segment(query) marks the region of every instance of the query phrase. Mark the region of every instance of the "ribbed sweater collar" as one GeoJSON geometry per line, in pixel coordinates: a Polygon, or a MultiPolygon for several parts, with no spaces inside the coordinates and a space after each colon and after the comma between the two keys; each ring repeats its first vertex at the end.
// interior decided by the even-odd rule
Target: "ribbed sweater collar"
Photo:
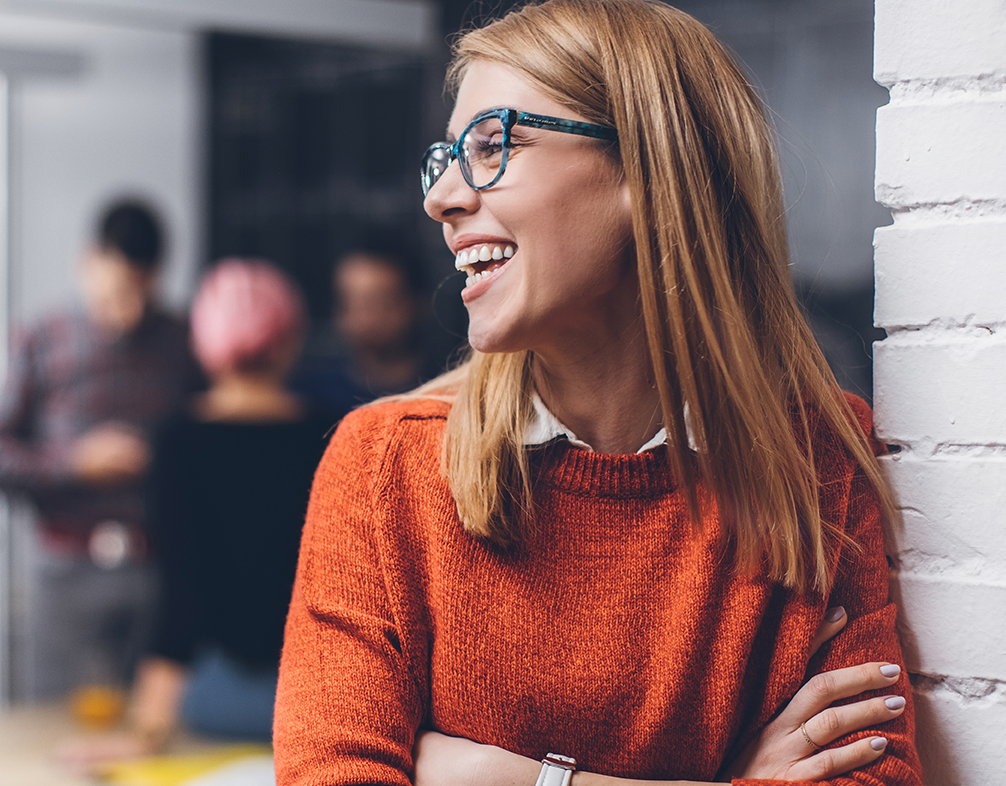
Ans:
{"type": "Polygon", "coordinates": [[[638,454],[603,454],[576,448],[565,441],[558,441],[531,450],[531,461],[537,468],[537,482],[573,494],[588,496],[646,498],[669,493],[676,486],[665,448],[659,448],[638,454]]]}

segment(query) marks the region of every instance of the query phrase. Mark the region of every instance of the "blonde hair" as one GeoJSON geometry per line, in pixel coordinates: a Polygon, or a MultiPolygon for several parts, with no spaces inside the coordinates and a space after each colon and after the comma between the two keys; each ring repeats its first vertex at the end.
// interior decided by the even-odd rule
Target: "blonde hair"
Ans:
{"type": "MultiPolygon", "coordinates": [[[[879,494],[887,521],[894,520],[893,500],[870,447],[802,317],[793,290],[776,153],[762,105],[735,62],[705,27],[684,13],[654,0],[550,0],[518,10],[457,40],[448,83],[456,87],[473,61],[491,61],[514,69],[555,100],[591,122],[616,128],[619,151],[630,193],[643,318],[668,438],[668,453],[698,528],[712,494],[734,543],[738,570],[750,571],[765,563],[770,576],[790,588],[825,592],[830,585],[829,557],[844,536],[836,523],[822,521],[811,441],[811,420],[821,420],[836,433],[879,494]],[[698,452],[688,449],[685,410],[698,452]]],[[[464,365],[426,387],[454,397],[446,428],[442,463],[463,524],[473,534],[505,545],[516,541],[532,517],[531,474],[522,436],[530,411],[532,353],[484,354],[473,351],[464,365]]]]}

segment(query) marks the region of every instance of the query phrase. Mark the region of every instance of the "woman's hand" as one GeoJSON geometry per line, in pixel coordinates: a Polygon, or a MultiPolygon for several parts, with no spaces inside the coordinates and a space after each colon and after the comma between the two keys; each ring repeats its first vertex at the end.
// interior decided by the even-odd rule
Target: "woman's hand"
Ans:
{"type": "Polygon", "coordinates": [[[832,702],[870,690],[888,687],[896,682],[901,670],[896,664],[869,663],[816,675],[801,688],[785,710],[754,739],[725,773],[730,778],[797,780],[822,780],[834,777],[870,763],[882,755],[888,741],[883,736],[872,736],[835,749],[819,749],[846,734],[893,719],[903,712],[905,698],[898,696],[878,697],[838,707],[829,707],[832,702]]]}
{"type": "Polygon", "coordinates": [[[90,776],[100,775],[108,764],[112,762],[134,759],[152,755],[158,751],[157,743],[139,732],[130,730],[101,734],[83,735],[62,741],[57,747],[54,753],[56,761],[65,769],[75,774],[90,776]]]}
{"type": "Polygon", "coordinates": [[[103,734],[83,735],[61,742],[55,752],[56,759],[64,767],[74,772],[84,774],[98,774],[109,762],[144,757],[160,752],[168,741],[177,723],[182,694],[187,680],[187,670],[180,664],[160,657],[146,657],[139,664],[131,699],[131,723],[129,729],[103,734]]]}
{"type": "MultiPolygon", "coordinates": [[[[817,674],[800,689],[783,712],[767,725],[762,731],[722,773],[727,778],[798,780],[820,780],[832,778],[868,764],[883,755],[887,742],[883,736],[872,736],[835,749],[819,750],[841,736],[893,719],[902,713],[906,702],[901,696],[877,697],[838,707],[830,707],[833,702],[868,691],[888,687],[896,682],[900,674],[900,666],[884,663],[869,663],[817,674]]],[[[811,655],[844,627],[847,619],[843,608],[839,607],[828,611],[810,648],[811,655]]]]}

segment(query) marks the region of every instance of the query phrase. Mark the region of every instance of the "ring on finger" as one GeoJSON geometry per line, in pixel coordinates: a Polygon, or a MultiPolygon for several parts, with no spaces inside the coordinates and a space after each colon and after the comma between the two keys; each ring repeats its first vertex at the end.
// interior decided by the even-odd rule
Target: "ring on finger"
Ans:
{"type": "Polygon", "coordinates": [[[806,728],[806,723],[802,722],[799,727],[802,735],[807,744],[816,750],[821,750],[821,746],[816,743],[810,736],[806,728]]]}

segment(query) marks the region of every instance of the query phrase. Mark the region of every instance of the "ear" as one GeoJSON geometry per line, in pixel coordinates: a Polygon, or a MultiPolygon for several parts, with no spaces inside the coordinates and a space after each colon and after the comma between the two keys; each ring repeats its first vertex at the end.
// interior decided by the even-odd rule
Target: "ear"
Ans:
{"type": "Polygon", "coordinates": [[[620,185],[620,196],[622,207],[631,219],[632,209],[632,198],[630,188],[626,179],[623,174],[620,185]]]}
{"type": "Polygon", "coordinates": [[[89,243],[81,249],[76,258],[76,269],[80,274],[90,266],[94,257],[100,253],[100,247],[93,243],[89,243]]]}
{"type": "Polygon", "coordinates": [[[615,197],[615,209],[617,213],[619,226],[626,226],[631,238],[633,234],[633,220],[632,195],[630,187],[626,178],[623,173],[617,186],[615,197]]]}

